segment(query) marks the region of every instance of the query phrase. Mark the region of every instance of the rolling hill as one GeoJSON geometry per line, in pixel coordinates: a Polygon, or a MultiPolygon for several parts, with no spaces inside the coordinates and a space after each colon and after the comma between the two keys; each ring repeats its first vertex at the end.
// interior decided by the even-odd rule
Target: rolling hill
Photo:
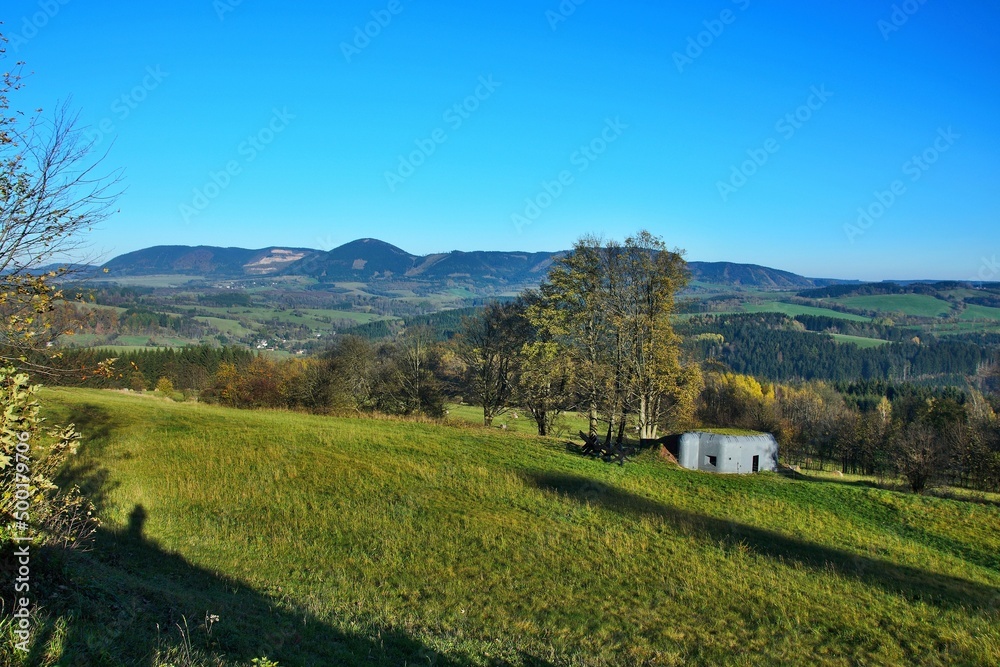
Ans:
{"type": "MultiPolygon", "coordinates": [[[[366,282],[400,280],[434,283],[450,282],[483,286],[526,286],[539,283],[551,265],[564,252],[545,252],[457,251],[420,256],[414,255],[383,241],[367,238],[351,242],[327,252],[311,249],[274,247],[257,250],[203,246],[158,246],[120,255],[103,266],[110,278],[158,275],[183,275],[234,279],[261,276],[296,275],[312,277],[322,282],[366,282]]],[[[722,262],[688,262],[693,280],[713,284],[758,289],[804,289],[822,287],[843,281],[807,278],[788,272],[757,265],[722,262]]]]}
{"type": "Polygon", "coordinates": [[[688,266],[694,280],[713,284],[770,289],[788,289],[818,287],[841,282],[837,280],[808,278],[789,272],[752,264],[740,264],[728,262],[689,262],[688,266]]]}
{"type": "Polygon", "coordinates": [[[121,255],[111,260],[102,267],[111,276],[188,275],[210,277],[241,277],[280,274],[290,266],[318,252],[313,250],[275,247],[258,250],[204,246],[157,246],[121,255]]]}

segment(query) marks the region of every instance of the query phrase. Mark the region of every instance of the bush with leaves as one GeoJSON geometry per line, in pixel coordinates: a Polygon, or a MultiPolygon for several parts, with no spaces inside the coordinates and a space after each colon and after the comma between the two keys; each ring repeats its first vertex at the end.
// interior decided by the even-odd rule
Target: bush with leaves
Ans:
{"type": "Polygon", "coordinates": [[[68,548],[80,548],[87,544],[99,525],[93,505],[82,496],[76,487],[60,490],[52,481],[77,448],[80,436],[72,425],[46,428],[37,397],[38,386],[31,384],[27,375],[7,366],[0,369],[0,483],[0,512],[4,521],[0,531],[0,549],[5,550],[13,543],[13,538],[24,531],[16,531],[16,522],[26,522],[37,543],[68,548]]]}

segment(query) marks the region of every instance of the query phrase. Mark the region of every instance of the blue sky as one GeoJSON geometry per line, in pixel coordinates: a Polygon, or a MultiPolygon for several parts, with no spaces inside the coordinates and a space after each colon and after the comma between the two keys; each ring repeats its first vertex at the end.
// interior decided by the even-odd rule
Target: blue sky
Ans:
{"type": "Polygon", "coordinates": [[[95,248],[109,256],[156,244],[331,247],[361,237],[377,237],[419,254],[459,249],[556,250],[591,232],[619,238],[646,227],[696,260],[754,262],[813,276],[872,279],[1000,277],[1000,209],[996,181],[1000,171],[999,6],[986,0],[813,2],[728,0],[658,3],[615,0],[545,0],[498,3],[408,0],[276,3],[263,0],[184,0],[162,3],[7,0],[0,11],[10,59],[23,59],[32,73],[14,105],[51,109],[70,96],[110,167],[124,167],[128,188],[117,215],[91,234],[95,248]]]}

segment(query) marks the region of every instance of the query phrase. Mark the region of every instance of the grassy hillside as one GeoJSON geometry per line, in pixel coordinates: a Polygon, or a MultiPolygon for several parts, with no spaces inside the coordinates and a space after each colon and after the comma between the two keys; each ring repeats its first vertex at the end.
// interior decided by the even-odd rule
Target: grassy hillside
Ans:
{"type": "Polygon", "coordinates": [[[744,308],[747,313],[770,312],[781,313],[793,317],[800,315],[808,315],[823,316],[860,322],[869,322],[870,318],[848,313],[844,313],[829,309],[782,302],[773,301],[760,304],[745,304],[744,308]]]}
{"type": "Polygon", "coordinates": [[[832,300],[847,307],[886,313],[900,312],[910,316],[925,317],[937,317],[946,315],[950,313],[951,307],[948,302],[930,295],[914,294],[892,294],[888,295],[860,296],[845,297],[832,300]]]}
{"type": "Polygon", "coordinates": [[[854,344],[861,348],[867,348],[880,347],[889,343],[885,340],[851,335],[839,334],[830,334],[835,341],[846,344],[854,344]]]}
{"type": "Polygon", "coordinates": [[[55,558],[66,589],[45,589],[49,647],[35,654],[36,664],[149,665],[151,654],[176,649],[185,616],[193,648],[218,653],[231,665],[266,655],[285,665],[711,665],[996,664],[1000,653],[1000,506],[912,496],[817,478],[725,477],[676,470],[652,454],[622,468],[569,455],[560,444],[516,433],[389,421],[332,419],[273,412],[245,412],[95,391],[48,390],[43,395],[51,417],[75,421],[88,435],[74,475],[98,500],[106,523],[94,553],[55,558]]]}

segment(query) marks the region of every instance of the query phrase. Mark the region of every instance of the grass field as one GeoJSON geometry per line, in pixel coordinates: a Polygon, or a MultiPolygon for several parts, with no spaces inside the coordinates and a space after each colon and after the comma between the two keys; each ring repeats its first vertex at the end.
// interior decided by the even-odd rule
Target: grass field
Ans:
{"type": "Polygon", "coordinates": [[[243,320],[249,322],[266,323],[276,320],[282,323],[296,325],[304,325],[319,329],[332,329],[331,321],[349,320],[357,324],[363,324],[378,320],[395,319],[368,313],[334,310],[308,309],[282,310],[276,308],[256,307],[209,307],[199,306],[197,310],[201,312],[209,313],[213,316],[220,319],[243,320]]]}
{"type": "Polygon", "coordinates": [[[185,618],[193,650],[221,655],[229,666],[266,655],[286,665],[520,665],[593,667],[613,665],[995,665],[1000,657],[1000,506],[909,495],[836,480],[773,475],[726,477],[678,470],[651,453],[622,468],[568,454],[560,442],[507,432],[385,420],[334,419],[275,412],[247,412],[99,391],[45,390],[42,399],[52,420],[74,421],[87,435],[73,476],[98,500],[105,523],[93,552],[53,556],[60,580],[40,587],[48,620],[33,665],[151,665],[154,652],[177,654],[185,618]]]}
{"type": "Polygon", "coordinates": [[[238,339],[248,336],[253,333],[253,330],[249,329],[237,320],[214,317],[197,316],[194,319],[209,325],[213,327],[222,333],[230,335],[238,339]]]}
{"type": "Polygon", "coordinates": [[[203,276],[171,275],[133,276],[117,276],[111,275],[94,278],[90,281],[97,284],[104,283],[113,283],[124,286],[148,287],[153,288],[170,288],[179,287],[193,283],[201,283],[205,281],[203,276]]]}
{"type": "Polygon", "coordinates": [[[1000,324],[1000,308],[975,305],[968,305],[959,317],[962,320],[988,320],[1000,324]]]}
{"type": "MultiPolygon", "coordinates": [[[[524,434],[533,435],[537,434],[537,426],[531,415],[522,411],[508,411],[494,419],[493,428],[503,430],[508,430],[524,434]]],[[[586,417],[577,413],[566,413],[557,421],[553,436],[570,438],[575,436],[579,431],[587,431],[590,423],[586,417]]],[[[483,409],[477,406],[450,404],[448,408],[450,421],[457,421],[467,424],[481,426],[483,422],[483,409]]]]}
{"type": "Polygon", "coordinates": [[[873,311],[887,314],[899,312],[909,316],[924,317],[940,317],[950,313],[951,307],[948,302],[928,295],[916,294],[898,294],[892,295],[855,296],[839,298],[831,300],[851,308],[873,311]]]}
{"type": "Polygon", "coordinates": [[[744,309],[749,313],[768,312],[775,312],[784,314],[790,317],[794,317],[798,315],[811,315],[831,317],[852,321],[867,322],[871,320],[869,318],[849,313],[844,313],[829,309],[801,305],[775,301],[758,304],[745,304],[744,309]]]}
{"type": "Polygon", "coordinates": [[[888,341],[881,339],[876,339],[865,337],[841,334],[830,334],[836,342],[847,344],[854,344],[863,349],[878,347],[888,344],[888,341]]]}

